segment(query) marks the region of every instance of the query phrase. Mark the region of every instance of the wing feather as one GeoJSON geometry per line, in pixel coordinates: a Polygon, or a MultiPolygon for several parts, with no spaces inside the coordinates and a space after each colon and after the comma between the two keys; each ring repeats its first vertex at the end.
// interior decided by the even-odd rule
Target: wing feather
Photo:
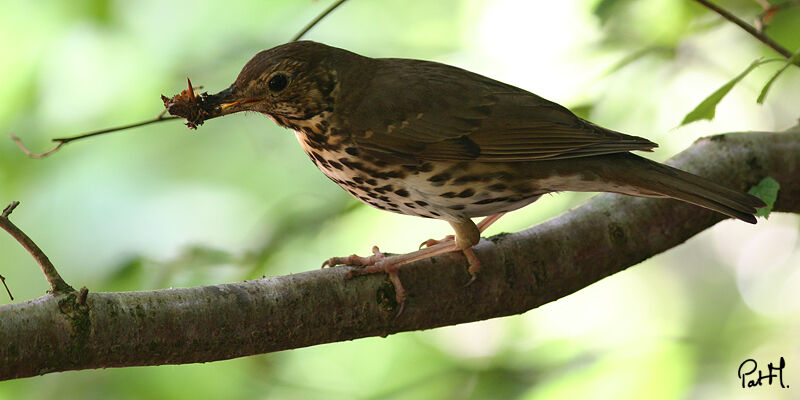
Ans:
{"type": "Polygon", "coordinates": [[[425,61],[401,59],[377,59],[378,66],[358,104],[343,117],[349,124],[356,145],[374,155],[420,161],[451,160],[476,160],[488,162],[514,162],[571,158],[640,150],[649,151],[658,145],[646,139],[620,133],[597,126],[576,116],[564,107],[521,89],[448,65],[425,61]]]}

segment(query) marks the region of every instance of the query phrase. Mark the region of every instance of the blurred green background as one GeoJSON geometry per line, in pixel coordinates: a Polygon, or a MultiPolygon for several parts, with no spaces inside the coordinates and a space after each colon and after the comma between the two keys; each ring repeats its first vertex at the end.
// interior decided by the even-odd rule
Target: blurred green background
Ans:
{"type": "MultiPolygon", "coordinates": [[[[797,216],[776,214],[754,226],[728,220],[672,250],[570,296],[522,315],[422,332],[407,333],[206,364],[70,372],[0,383],[0,399],[46,398],[117,399],[351,399],[551,399],[604,398],[787,399],[800,397],[800,256],[797,216]],[[793,387],[741,389],[736,373],[740,362],[753,357],[762,365],[786,357],[785,381],[793,387]]],[[[447,223],[385,213],[357,203],[315,169],[290,133],[260,115],[250,114],[211,120],[194,133],[174,121],[70,144],[47,159],[27,159],[10,140],[0,137],[0,203],[23,202],[11,218],[43,248],[70,284],[96,291],[141,290],[222,283],[309,270],[329,256],[368,252],[374,243],[391,252],[412,251],[421,240],[450,233],[447,223]]],[[[306,37],[367,55],[423,58],[454,64],[524,88],[569,107],[600,125],[648,138],[662,145],[651,157],[662,161],[704,135],[731,131],[787,129],[800,116],[800,73],[793,67],[776,83],[763,107],[754,103],[760,88],[781,63],[768,64],[751,73],[719,106],[715,120],[673,129],[696,104],[759,57],[775,55],[744,32],[688,0],[450,1],[350,0],[306,37]]],[[[49,148],[49,139],[154,117],[161,109],[160,94],[172,95],[185,88],[186,76],[212,93],[228,86],[248,59],[259,50],[284,43],[327,6],[330,1],[31,1],[1,0],[0,21],[0,130],[20,136],[35,152],[49,148]]],[[[42,296],[48,287],[36,265],[20,246],[6,235],[0,235],[0,268],[18,302],[42,296]]],[[[520,230],[556,215],[588,198],[569,193],[549,196],[500,220],[487,234],[520,230]]],[[[793,52],[800,46],[800,7],[780,12],[766,32],[793,52]]],[[[717,1],[749,21],[761,11],[756,1],[717,1]]],[[[0,291],[0,305],[11,301],[0,291]]]]}

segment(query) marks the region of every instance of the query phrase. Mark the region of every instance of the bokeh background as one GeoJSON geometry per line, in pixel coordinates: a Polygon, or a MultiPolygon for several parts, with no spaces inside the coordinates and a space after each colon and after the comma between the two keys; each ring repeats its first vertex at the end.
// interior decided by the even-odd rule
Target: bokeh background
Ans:
{"type": "MultiPolygon", "coordinates": [[[[407,333],[206,364],[70,372],[0,383],[0,399],[48,398],[115,399],[290,399],[571,399],[575,398],[654,399],[787,399],[800,397],[800,254],[797,216],[774,214],[755,226],[727,220],[672,250],[560,300],[522,315],[421,332],[407,333]],[[787,362],[784,378],[791,388],[741,389],[736,370],[743,360],[754,357],[763,367],[783,356],[787,362]]],[[[392,252],[411,251],[422,240],[450,233],[447,223],[389,214],[357,203],[313,167],[290,133],[257,114],[212,120],[193,133],[176,120],[71,144],[45,160],[27,159],[9,139],[0,137],[0,202],[22,201],[11,218],[44,249],[70,284],[96,291],[142,290],[223,283],[314,269],[328,256],[367,252],[374,243],[392,252]]],[[[751,73],[719,106],[716,119],[674,129],[696,104],[759,57],[775,55],[750,36],[690,1],[655,0],[483,1],[350,0],[306,36],[367,55],[430,59],[454,64],[524,88],[569,107],[600,125],[648,138],[662,145],[651,157],[662,161],[704,135],[731,131],[784,130],[800,117],[800,73],[793,67],[776,83],[763,107],[754,103],[760,88],[781,63],[768,64],[751,73]]],[[[285,42],[327,6],[330,1],[123,1],[119,0],[31,1],[1,0],[0,10],[0,131],[18,135],[36,152],[49,148],[48,139],[151,118],[161,110],[160,94],[172,95],[184,89],[187,75],[213,93],[229,85],[247,60],[258,51],[285,42]]],[[[32,259],[8,236],[0,234],[0,268],[18,302],[42,296],[48,287],[32,259]]],[[[554,216],[585,200],[588,195],[558,194],[503,218],[487,234],[519,230],[554,216]]],[[[800,7],[779,12],[766,32],[792,51],[800,47],[800,7]]],[[[749,21],[762,10],[755,0],[717,1],[749,21]]],[[[0,305],[11,302],[1,291],[0,305]]]]}

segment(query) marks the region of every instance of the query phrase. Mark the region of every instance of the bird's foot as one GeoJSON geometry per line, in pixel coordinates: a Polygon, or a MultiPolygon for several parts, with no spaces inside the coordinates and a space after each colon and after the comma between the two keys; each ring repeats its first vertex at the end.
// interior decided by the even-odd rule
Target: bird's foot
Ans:
{"type": "Polygon", "coordinates": [[[443,238],[444,239],[439,240],[433,239],[429,239],[425,241],[420,244],[419,249],[421,249],[425,247],[431,247],[438,244],[450,241],[454,241],[455,237],[454,235],[448,235],[443,238]]]}
{"type": "Polygon", "coordinates": [[[482,269],[482,265],[480,261],[475,254],[471,247],[461,250],[467,259],[469,264],[468,272],[472,278],[464,285],[465,287],[470,285],[476,280],[478,272],[482,269]]]}
{"type": "Polygon", "coordinates": [[[329,267],[333,267],[341,265],[347,265],[360,267],[364,267],[373,265],[387,257],[384,253],[381,252],[377,246],[372,247],[373,256],[363,257],[354,254],[344,257],[333,257],[323,262],[321,268],[329,267]]]}
{"type": "MultiPolygon", "coordinates": [[[[461,250],[464,254],[468,261],[469,265],[468,271],[471,277],[471,279],[464,286],[468,286],[476,280],[478,272],[482,269],[482,265],[477,257],[471,247],[461,250]]],[[[453,243],[455,238],[454,235],[449,235],[440,240],[429,239],[421,243],[419,248],[432,247],[444,243],[453,243]]]]}
{"type": "MultiPolygon", "coordinates": [[[[351,279],[357,276],[367,275],[381,272],[386,273],[389,279],[394,287],[396,304],[398,304],[398,310],[396,317],[400,316],[403,312],[407,295],[399,276],[399,269],[403,264],[391,261],[395,256],[385,257],[372,265],[363,266],[362,268],[352,269],[345,277],[345,279],[351,279]]],[[[373,246],[373,251],[378,248],[373,246]]]]}
{"type": "Polygon", "coordinates": [[[395,291],[396,302],[399,306],[398,316],[402,313],[405,304],[406,292],[402,285],[398,272],[400,266],[404,264],[393,260],[396,256],[388,256],[381,252],[377,246],[372,246],[373,256],[362,257],[355,254],[345,257],[333,257],[327,260],[322,264],[322,268],[343,265],[359,267],[348,272],[344,279],[351,279],[357,276],[366,275],[383,272],[387,274],[394,287],[395,291]]]}
{"type": "MultiPolygon", "coordinates": [[[[396,299],[400,309],[398,316],[402,313],[407,295],[399,276],[400,267],[416,261],[459,250],[456,245],[454,240],[445,240],[425,248],[411,253],[387,256],[374,246],[372,256],[364,257],[353,255],[345,257],[334,257],[326,260],[321,267],[333,267],[339,265],[347,265],[359,267],[348,272],[344,279],[352,279],[353,277],[385,272],[394,286],[396,299]]],[[[463,250],[470,263],[470,273],[473,277],[468,284],[475,280],[475,274],[480,268],[480,264],[472,249],[463,250]]]]}

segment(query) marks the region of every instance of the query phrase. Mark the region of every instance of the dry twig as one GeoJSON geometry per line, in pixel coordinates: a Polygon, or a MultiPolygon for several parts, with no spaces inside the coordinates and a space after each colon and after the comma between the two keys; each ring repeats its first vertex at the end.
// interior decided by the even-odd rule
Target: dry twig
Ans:
{"type": "Polygon", "coordinates": [[[19,201],[13,201],[5,208],[0,216],[0,228],[4,229],[26,249],[37,262],[40,266],[50,286],[50,292],[54,294],[72,292],[75,290],[63,280],[52,263],[46,255],[31,238],[10,221],[9,216],[14,209],[19,205],[19,201]]]}

